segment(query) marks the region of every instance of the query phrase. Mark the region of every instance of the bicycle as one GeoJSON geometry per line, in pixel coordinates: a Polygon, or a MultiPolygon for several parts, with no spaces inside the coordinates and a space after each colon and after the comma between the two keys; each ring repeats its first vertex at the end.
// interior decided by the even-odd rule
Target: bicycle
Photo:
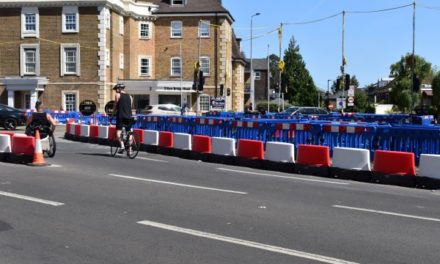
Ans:
{"type": "Polygon", "coordinates": [[[140,140],[138,139],[136,134],[131,130],[127,132],[125,126],[122,127],[121,136],[122,140],[124,144],[124,149],[121,153],[121,150],[120,141],[115,137],[113,141],[110,145],[110,152],[112,157],[115,157],[118,153],[121,154],[125,151],[128,157],[128,158],[133,159],[138,155],[140,147],[140,140]]]}

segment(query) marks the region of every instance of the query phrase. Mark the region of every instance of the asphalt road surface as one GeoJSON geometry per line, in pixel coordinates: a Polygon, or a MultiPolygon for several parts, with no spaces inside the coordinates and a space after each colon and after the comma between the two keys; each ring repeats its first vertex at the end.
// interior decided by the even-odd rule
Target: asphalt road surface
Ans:
{"type": "Polygon", "coordinates": [[[68,141],[61,138],[65,128],[59,127],[57,131],[58,149],[55,158],[45,160],[53,166],[35,168],[22,165],[0,163],[0,264],[96,264],[170,264],[265,263],[440,263],[440,193],[430,191],[289,174],[187,160],[166,156],[142,153],[133,161],[125,157],[111,158],[108,147],[68,141]]]}

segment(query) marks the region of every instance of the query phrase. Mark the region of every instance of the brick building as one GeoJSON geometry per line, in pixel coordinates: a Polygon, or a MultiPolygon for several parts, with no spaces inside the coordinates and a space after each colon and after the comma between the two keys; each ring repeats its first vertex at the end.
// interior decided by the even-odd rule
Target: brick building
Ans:
{"type": "Polygon", "coordinates": [[[105,104],[113,98],[112,87],[118,82],[126,83],[128,92],[134,95],[136,107],[141,108],[147,104],[168,103],[180,104],[180,87],[183,87],[184,100],[194,109],[208,110],[207,100],[208,96],[220,95],[223,86],[228,109],[243,110],[243,81],[237,73],[244,68],[245,62],[240,53],[235,52],[238,44],[232,31],[233,18],[227,10],[222,7],[220,0],[160,0],[130,1],[115,0],[71,1],[52,0],[48,1],[8,1],[0,0],[0,102],[19,108],[32,109],[37,99],[41,99],[47,108],[77,111],[80,102],[87,99],[97,102],[98,111],[103,111],[105,104]],[[199,95],[192,89],[194,64],[200,56],[201,68],[206,72],[206,83],[204,92],[199,95]],[[229,87],[230,95],[225,94],[229,87]]]}
{"type": "MultiPolygon", "coordinates": [[[[254,84],[255,100],[257,102],[262,101],[267,102],[268,85],[268,60],[265,58],[261,59],[253,59],[254,80],[254,84]]],[[[248,59],[247,64],[245,70],[245,80],[246,102],[250,100],[250,88],[251,84],[250,75],[250,59],[248,59]]]]}

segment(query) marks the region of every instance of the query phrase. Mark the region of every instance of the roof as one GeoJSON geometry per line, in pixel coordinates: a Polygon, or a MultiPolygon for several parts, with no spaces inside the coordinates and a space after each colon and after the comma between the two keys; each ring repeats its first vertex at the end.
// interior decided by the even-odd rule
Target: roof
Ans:
{"type": "MultiPolygon", "coordinates": [[[[253,69],[256,70],[268,70],[267,59],[268,58],[265,58],[261,59],[252,59],[253,65],[253,69]]],[[[250,59],[246,59],[247,63],[246,70],[249,71],[250,71],[250,59]]]]}
{"type": "Polygon", "coordinates": [[[222,6],[221,0],[186,0],[186,5],[172,6],[171,4],[171,0],[145,0],[151,2],[159,6],[159,7],[155,14],[170,14],[193,13],[222,13],[230,15],[229,11],[222,6]]]}
{"type": "Polygon", "coordinates": [[[234,61],[238,61],[243,63],[245,66],[247,62],[245,57],[243,53],[241,52],[240,48],[239,41],[236,37],[235,33],[233,31],[232,40],[233,38],[232,45],[232,57],[234,61]]]}

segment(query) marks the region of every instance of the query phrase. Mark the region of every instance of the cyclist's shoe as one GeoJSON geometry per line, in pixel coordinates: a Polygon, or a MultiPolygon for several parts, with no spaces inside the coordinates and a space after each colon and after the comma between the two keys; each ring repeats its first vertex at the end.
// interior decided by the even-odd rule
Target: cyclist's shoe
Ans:
{"type": "Polygon", "coordinates": [[[124,149],[120,149],[118,152],[118,154],[123,154],[124,153],[124,149]]]}

